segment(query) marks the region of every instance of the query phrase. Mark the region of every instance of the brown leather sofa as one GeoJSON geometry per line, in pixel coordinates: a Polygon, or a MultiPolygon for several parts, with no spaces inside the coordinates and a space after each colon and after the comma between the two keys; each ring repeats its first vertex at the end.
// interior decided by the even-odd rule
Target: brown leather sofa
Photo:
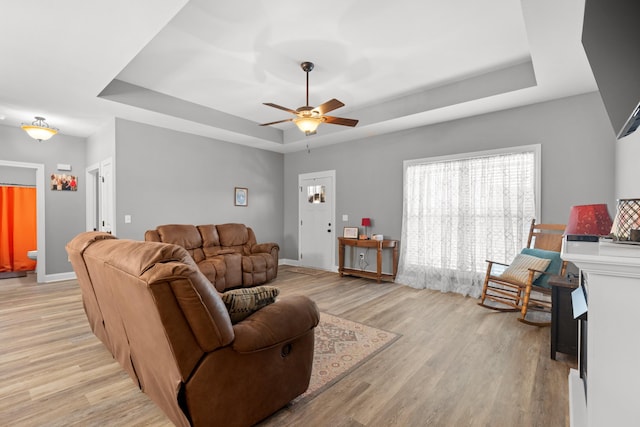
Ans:
{"type": "Polygon", "coordinates": [[[136,383],[165,413],[176,426],[246,426],[254,424],[276,411],[307,389],[311,372],[314,347],[314,329],[320,317],[315,302],[303,296],[282,297],[232,326],[228,312],[218,293],[200,271],[184,248],[171,244],[122,240],[102,232],[86,232],[77,236],[67,244],[66,248],[80,285],[85,311],[92,329],[136,383]]]}
{"type": "Polygon", "coordinates": [[[162,242],[176,244],[186,249],[202,272],[216,288],[220,292],[230,289],[241,287],[253,287],[267,282],[277,277],[279,246],[275,243],[264,243],[258,244],[253,230],[243,224],[229,223],[218,225],[192,225],[176,224],[162,225],[153,230],[146,231],[145,236],[146,241],[162,242]]]}

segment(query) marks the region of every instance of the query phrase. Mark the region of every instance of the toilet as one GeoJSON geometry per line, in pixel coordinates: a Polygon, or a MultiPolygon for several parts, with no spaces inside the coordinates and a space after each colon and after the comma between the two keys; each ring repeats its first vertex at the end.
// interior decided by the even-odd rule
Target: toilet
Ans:
{"type": "Polygon", "coordinates": [[[32,260],[36,261],[37,259],[37,250],[32,250],[27,252],[27,257],[32,260]]]}

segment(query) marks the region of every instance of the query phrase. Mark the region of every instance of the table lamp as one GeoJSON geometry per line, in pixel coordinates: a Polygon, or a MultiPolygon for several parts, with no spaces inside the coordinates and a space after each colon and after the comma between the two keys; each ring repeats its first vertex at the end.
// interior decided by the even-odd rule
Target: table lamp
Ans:
{"type": "Polygon", "coordinates": [[[368,227],[372,226],[371,225],[371,219],[369,218],[362,218],[361,224],[364,228],[365,226],[365,239],[367,239],[369,238],[368,233],[368,227]]]}
{"type": "Polygon", "coordinates": [[[568,222],[564,234],[571,237],[566,238],[569,240],[598,241],[599,237],[608,235],[611,231],[612,221],[607,209],[607,204],[593,204],[589,205],[583,205],[573,206],[571,209],[568,222]]]}

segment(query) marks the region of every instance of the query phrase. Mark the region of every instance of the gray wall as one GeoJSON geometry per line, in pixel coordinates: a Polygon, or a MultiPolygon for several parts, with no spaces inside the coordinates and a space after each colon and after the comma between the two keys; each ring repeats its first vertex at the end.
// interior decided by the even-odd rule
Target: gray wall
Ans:
{"type": "Polygon", "coordinates": [[[59,134],[48,141],[38,142],[30,138],[22,129],[0,125],[0,160],[44,164],[45,185],[49,184],[48,176],[52,173],[70,173],[57,171],[57,163],[73,165],[71,173],[78,176],[78,191],[52,191],[47,187],[45,194],[45,214],[46,264],[45,269],[46,275],[71,272],[71,267],[67,259],[65,248],[66,243],[79,233],[85,230],[85,190],[84,186],[85,154],[85,139],[59,134]]]}
{"type": "Polygon", "coordinates": [[[115,158],[115,127],[116,119],[114,118],[105,123],[96,133],[87,138],[87,152],[86,156],[87,166],[93,166],[109,158],[115,158]]]}
{"type": "MultiPolygon", "coordinates": [[[[26,168],[0,165],[0,185],[4,185],[13,184],[25,186],[36,186],[36,181],[35,170],[30,168],[26,168]]],[[[6,158],[1,160],[7,160],[6,158]]]]}
{"type": "Polygon", "coordinates": [[[145,231],[158,225],[172,223],[195,224],[219,224],[229,222],[244,223],[253,228],[259,242],[276,242],[282,245],[284,196],[283,185],[284,155],[238,145],[125,120],[116,119],[115,175],[116,185],[116,231],[120,238],[143,239],[145,231]],[[245,187],[249,189],[247,207],[234,207],[234,187],[245,187]],[[124,215],[132,215],[131,224],[124,224],[124,215]]]}
{"type": "MultiPolygon", "coordinates": [[[[241,222],[254,227],[259,241],[275,241],[282,245],[282,258],[297,259],[297,174],[336,169],[336,198],[337,230],[348,225],[358,226],[360,217],[372,217],[372,231],[393,238],[400,238],[402,209],[402,160],[542,143],[542,222],[566,222],[570,205],[603,202],[615,213],[614,168],[615,138],[598,93],[593,93],[534,105],[316,149],[310,137],[311,153],[301,152],[283,155],[119,119],[107,124],[100,140],[116,141],[116,148],[96,147],[92,161],[107,154],[115,153],[116,204],[116,230],[120,238],[142,239],[145,230],[167,223],[208,223],[241,222]],[[234,186],[249,187],[249,207],[233,206],[234,186]],[[132,224],[124,224],[124,214],[132,215],[132,224]],[[341,214],[349,214],[350,222],[342,223],[341,214]]],[[[66,243],[85,228],[85,204],[84,172],[88,155],[84,139],[58,134],[49,142],[36,143],[19,128],[0,126],[0,159],[45,164],[45,176],[55,171],[57,163],[70,163],[79,179],[79,192],[46,192],[47,275],[71,271],[64,249],[66,243]]],[[[637,143],[617,156],[623,158],[625,152],[636,152],[637,143]]],[[[637,171],[628,160],[629,175],[637,171]]]]}
{"type": "Polygon", "coordinates": [[[311,153],[301,152],[285,154],[285,169],[285,214],[283,258],[297,259],[298,247],[297,181],[299,174],[325,170],[336,170],[336,208],[337,230],[342,230],[342,226],[359,226],[360,217],[372,217],[372,232],[382,234],[390,238],[400,238],[402,217],[402,177],[404,160],[533,144],[542,144],[542,187],[541,216],[537,221],[566,223],[570,207],[577,204],[608,203],[611,214],[615,213],[614,179],[615,137],[598,93],[590,93],[520,108],[483,115],[381,136],[315,149],[310,137],[311,153]],[[343,214],[349,214],[349,223],[340,221],[343,214]]]}

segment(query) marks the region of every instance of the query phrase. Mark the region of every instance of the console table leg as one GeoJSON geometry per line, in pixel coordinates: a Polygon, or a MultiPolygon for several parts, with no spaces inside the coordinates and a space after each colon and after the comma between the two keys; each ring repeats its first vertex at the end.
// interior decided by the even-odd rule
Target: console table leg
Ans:
{"type": "Polygon", "coordinates": [[[382,263],[382,243],[380,243],[377,248],[377,283],[381,283],[382,263]]]}

